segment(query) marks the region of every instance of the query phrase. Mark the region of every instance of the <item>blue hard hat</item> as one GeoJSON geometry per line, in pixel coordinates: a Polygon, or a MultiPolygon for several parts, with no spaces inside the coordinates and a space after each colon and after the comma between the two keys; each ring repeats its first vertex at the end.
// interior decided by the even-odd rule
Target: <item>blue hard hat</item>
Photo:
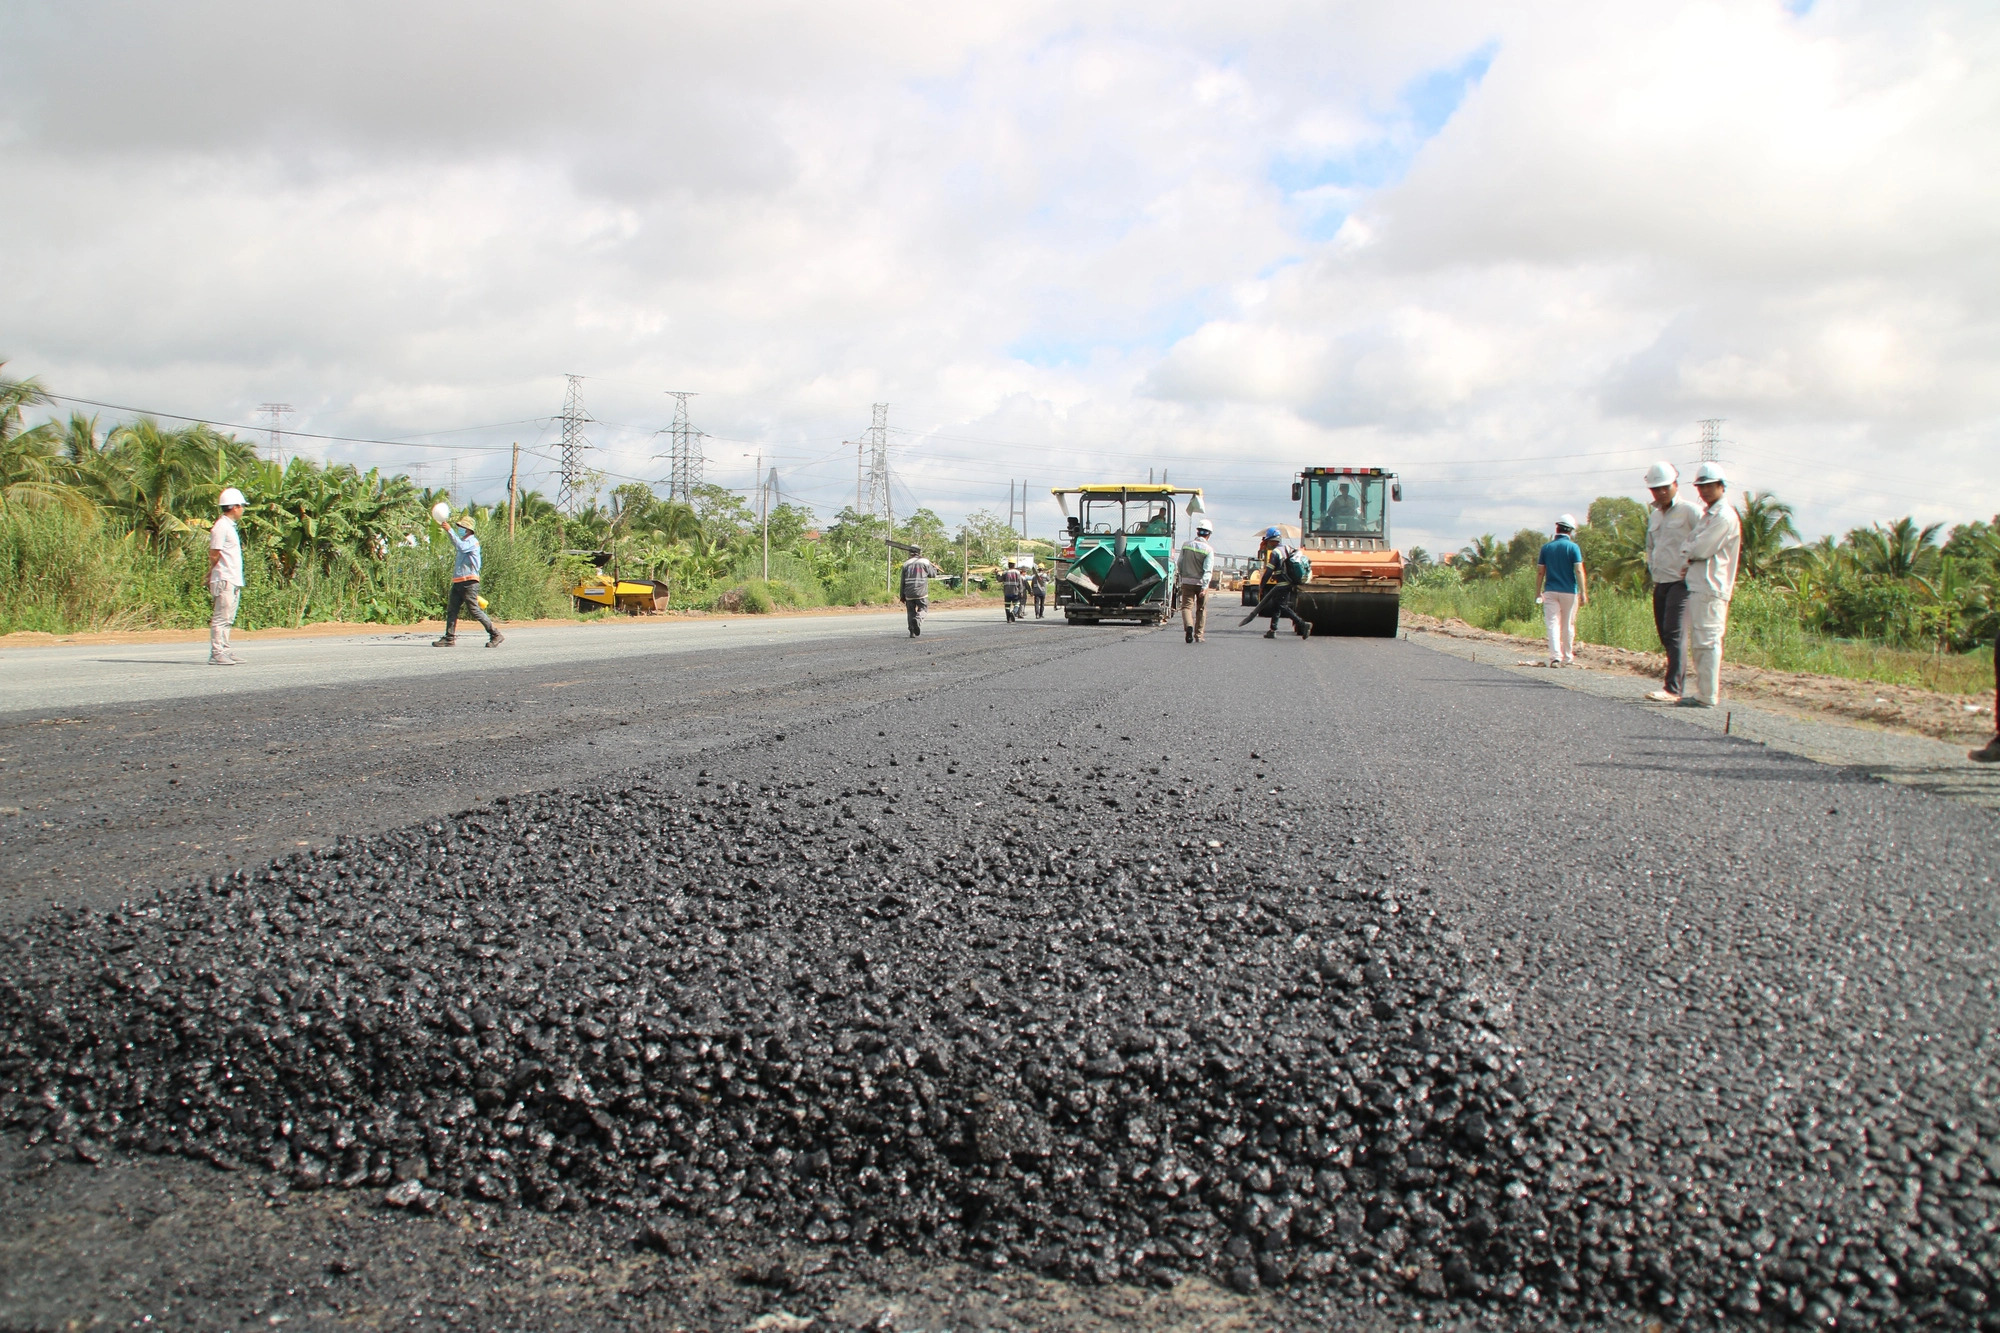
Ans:
{"type": "Polygon", "coordinates": [[[1277,526],[1273,526],[1266,529],[1264,536],[1268,539],[1276,540],[1281,539],[1282,535],[1281,531],[1277,526]]]}

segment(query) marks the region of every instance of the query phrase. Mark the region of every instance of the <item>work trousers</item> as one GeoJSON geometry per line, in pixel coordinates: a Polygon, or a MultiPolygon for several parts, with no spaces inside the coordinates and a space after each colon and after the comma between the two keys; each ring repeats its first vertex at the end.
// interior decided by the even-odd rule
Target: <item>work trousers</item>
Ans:
{"type": "Polygon", "coordinates": [[[1191,629],[1195,640],[1201,642],[1205,637],[1206,603],[1206,586],[1197,584],[1181,584],[1178,589],[1177,595],[1184,628],[1191,629]]]}
{"type": "Polygon", "coordinates": [[[1573,663],[1578,593],[1546,592],[1542,594],[1543,608],[1551,661],[1559,663],[1573,663]]]}
{"type": "Polygon", "coordinates": [[[904,598],[909,634],[913,637],[922,635],[922,622],[928,607],[928,597],[921,598],[904,598]]]}
{"type": "Polygon", "coordinates": [[[1693,676],[1692,687],[1686,696],[1712,706],[1719,702],[1720,673],[1729,606],[1728,599],[1690,591],[1686,601],[1686,619],[1689,666],[1693,676]]]}
{"type": "Polygon", "coordinates": [[[1270,601],[1265,607],[1265,614],[1271,619],[1271,631],[1275,632],[1278,619],[1282,617],[1291,621],[1296,630],[1304,631],[1305,623],[1295,610],[1297,586],[1285,582],[1269,593],[1270,601]]]}
{"type": "Polygon", "coordinates": [[[484,627],[489,636],[495,636],[498,632],[486,611],[479,606],[480,585],[477,579],[453,582],[447,604],[444,636],[447,640],[455,638],[456,626],[461,613],[468,615],[484,627]]]}
{"type": "Polygon", "coordinates": [[[240,587],[220,582],[210,584],[212,607],[210,626],[211,660],[226,658],[230,653],[230,631],[237,613],[241,591],[240,587]]]}
{"type": "Polygon", "coordinates": [[[1007,619],[1011,622],[1019,619],[1024,609],[1024,600],[1020,597],[1006,597],[1004,601],[1007,619]]]}
{"type": "Polygon", "coordinates": [[[1662,689],[1666,692],[1678,696],[1683,693],[1686,662],[1685,649],[1685,622],[1688,587],[1684,580],[1671,583],[1655,583],[1653,590],[1653,607],[1656,630],[1666,658],[1666,665],[1662,689]]]}
{"type": "Polygon", "coordinates": [[[1036,618],[1044,618],[1044,614],[1046,599],[1045,591],[1037,590],[1034,594],[1033,598],[1036,618]]]}

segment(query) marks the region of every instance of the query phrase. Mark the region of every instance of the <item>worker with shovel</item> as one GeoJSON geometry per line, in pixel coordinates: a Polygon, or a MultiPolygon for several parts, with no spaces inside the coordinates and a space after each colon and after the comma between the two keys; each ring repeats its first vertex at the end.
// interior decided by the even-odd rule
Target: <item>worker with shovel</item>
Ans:
{"type": "Polygon", "coordinates": [[[1308,638],[1311,632],[1310,625],[1298,615],[1295,606],[1298,588],[1307,576],[1301,568],[1305,563],[1299,552],[1284,543],[1281,529],[1272,525],[1264,534],[1259,553],[1264,568],[1261,597],[1258,604],[1240,624],[1246,625],[1256,618],[1268,616],[1272,626],[1263,636],[1268,639],[1276,638],[1276,626],[1280,616],[1291,620],[1299,637],[1308,638]]]}

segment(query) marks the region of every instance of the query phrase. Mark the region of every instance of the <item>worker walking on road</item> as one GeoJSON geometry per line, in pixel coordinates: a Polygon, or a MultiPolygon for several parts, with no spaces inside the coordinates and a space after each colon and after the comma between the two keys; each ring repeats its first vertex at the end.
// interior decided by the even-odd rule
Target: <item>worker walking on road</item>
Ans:
{"type": "Polygon", "coordinates": [[[212,604],[209,665],[238,665],[229,641],[244,582],[242,555],[238,523],[246,507],[246,499],[238,488],[228,487],[217,497],[220,514],[212,527],[209,544],[208,588],[212,604]]]}
{"type": "Polygon", "coordinates": [[[1205,640],[1205,623],[1208,586],[1216,556],[1209,539],[1213,530],[1209,522],[1201,521],[1196,526],[1194,538],[1182,547],[1177,562],[1177,598],[1183,622],[1185,642],[1191,644],[1205,640]]]}
{"type": "Polygon", "coordinates": [[[456,549],[451,588],[447,604],[443,637],[434,641],[433,647],[455,647],[457,623],[462,610],[483,626],[488,633],[487,648],[498,646],[505,640],[481,604],[480,587],[482,554],[472,515],[466,513],[449,522],[438,520],[456,549]]]}
{"type": "Polygon", "coordinates": [[[1046,572],[1038,566],[1028,586],[1033,598],[1035,618],[1044,618],[1044,616],[1049,580],[1046,572]]]}
{"type": "Polygon", "coordinates": [[[1251,618],[1268,615],[1272,625],[1263,636],[1268,639],[1276,638],[1276,626],[1280,617],[1290,619],[1299,638],[1310,637],[1310,625],[1298,615],[1295,606],[1298,587],[1303,580],[1298,567],[1297,552],[1283,541],[1281,530],[1274,525],[1266,530],[1260,549],[1264,570],[1262,598],[1251,618]]]}
{"type": "Polygon", "coordinates": [[[1557,668],[1574,664],[1575,631],[1578,606],[1588,604],[1587,577],[1581,550],[1574,541],[1575,518],[1563,513],[1555,522],[1556,537],[1542,547],[1537,558],[1537,600],[1542,602],[1550,652],[1550,665],[1557,668]]]}
{"type": "Polygon", "coordinates": [[[1647,698],[1662,703],[1678,703],[1684,692],[1688,545],[1702,516],[1696,506],[1680,494],[1676,468],[1664,461],[1653,464],[1643,477],[1653,499],[1647,515],[1646,560],[1653,587],[1653,611],[1656,630],[1667,661],[1661,689],[1648,693],[1647,698]]]}
{"type": "Polygon", "coordinates": [[[1001,577],[1004,607],[1007,621],[1013,623],[1019,621],[1024,605],[1027,582],[1013,560],[1009,560],[1001,577]]]}
{"type": "Polygon", "coordinates": [[[917,550],[913,550],[901,568],[900,596],[905,606],[909,633],[911,637],[921,636],[923,619],[928,607],[928,580],[941,576],[941,572],[917,550]]]}
{"type": "Polygon", "coordinates": [[[1689,664],[1693,674],[1692,688],[1681,696],[1680,706],[1714,707],[1719,702],[1720,672],[1729,606],[1740,562],[1741,528],[1739,515],[1726,501],[1726,475],[1719,464],[1708,462],[1698,468],[1694,481],[1705,510],[1688,544],[1687,597],[1686,615],[1689,664]]]}

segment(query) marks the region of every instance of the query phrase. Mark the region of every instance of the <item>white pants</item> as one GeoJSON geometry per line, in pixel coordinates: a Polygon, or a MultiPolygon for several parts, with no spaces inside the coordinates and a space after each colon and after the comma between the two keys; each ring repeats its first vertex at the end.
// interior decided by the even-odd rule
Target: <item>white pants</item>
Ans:
{"type": "Polygon", "coordinates": [[[1719,702],[1720,675],[1729,604],[1727,599],[1690,591],[1686,600],[1685,613],[1686,637],[1689,666],[1688,694],[1705,704],[1714,705],[1719,702]]]}
{"type": "Polygon", "coordinates": [[[230,648],[229,640],[230,630],[237,613],[241,589],[230,584],[218,582],[210,585],[212,608],[210,631],[211,658],[227,656],[230,648]]]}
{"type": "Polygon", "coordinates": [[[1574,660],[1576,617],[1578,595],[1574,593],[1544,592],[1542,597],[1551,661],[1567,662],[1574,660]]]}

